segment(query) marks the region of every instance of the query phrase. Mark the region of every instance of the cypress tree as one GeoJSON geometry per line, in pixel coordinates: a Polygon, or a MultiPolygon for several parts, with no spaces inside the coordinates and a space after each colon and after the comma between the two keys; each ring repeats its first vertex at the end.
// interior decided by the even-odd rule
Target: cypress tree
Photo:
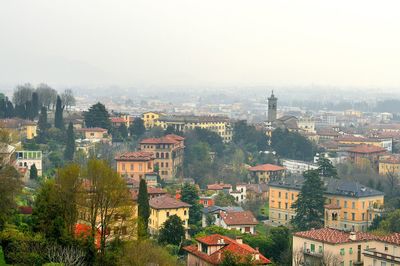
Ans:
{"type": "Polygon", "coordinates": [[[7,109],[6,106],[6,101],[3,97],[1,100],[0,98],[0,118],[6,118],[7,109]]]}
{"type": "Polygon", "coordinates": [[[38,177],[38,172],[35,164],[33,164],[30,169],[30,179],[32,179],[36,180],[38,177]]]}
{"type": "Polygon", "coordinates": [[[39,117],[38,125],[39,131],[38,137],[39,137],[40,142],[44,142],[45,138],[46,132],[49,126],[48,124],[47,117],[47,108],[43,106],[41,109],[41,111],[39,117]]]}
{"type": "Polygon", "coordinates": [[[312,228],[319,228],[323,227],[324,209],[325,199],[324,194],[325,188],[323,182],[320,177],[318,169],[316,170],[311,170],[304,173],[305,181],[298,196],[298,199],[294,202],[292,206],[296,211],[296,215],[292,221],[292,224],[299,230],[309,230],[312,228]]]}
{"type": "Polygon", "coordinates": [[[72,161],[74,156],[75,148],[75,138],[74,134],[73,125],[71,121],[68,126],[67,133],[66,147],[64,152],[64,156],[65,160],[67,160],[72,161]]]}
{"type": "Polygon", "coordinates": [[[59,129],[64,129],[63,113],[63,109],[62,102],[60,96],[57,96],[56,107],[55,115],[55,119],[54,126],[59,129]]]}
{"type": "Polygon", "coordinates": [[[13,118],[15,115],[15,110],[12,102],[7,98],[6,99],[6,118],[13,118]]]}
{"type": "Polygon", "coordinates": [[[32,105],[32,111],[33,117],[37,117],[39,112],[39,99],[38,94],[37,92],[33,92],[32,95],[32,101],[31,99],[32,105]]]}
{"type": "Polygon", "coordinates": [[[35,116],[33,109],[32,103],[31,101],[27,101],[25,104],[26,116],[29,120],[34,120],[35,116]]]}
{"type": "Polygon", "coordinates": [[[141,179],[140,181],[138,199],[138,208],[139,226],[138,235],[139,233],[139,238],[143,239],[147,236],[148,224],[150,213],[149,199],[147,189],[147,185],[145,180],[141,179]]]}

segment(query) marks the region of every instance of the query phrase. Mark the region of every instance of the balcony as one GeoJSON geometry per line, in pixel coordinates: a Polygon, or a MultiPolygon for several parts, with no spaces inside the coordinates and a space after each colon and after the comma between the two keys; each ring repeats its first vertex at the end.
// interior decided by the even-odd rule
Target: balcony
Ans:
{"type": "Polygon", "coordinates": [[[372,249],[368,249],[364,250],[363,255],[369,257],[377,259],[386,261],[392,263],[396,263],[400,264],[400,257],[396,256],[390,255],[389,254],[377,251],[376,250],[375,248],[370,248],[372,249]]]}

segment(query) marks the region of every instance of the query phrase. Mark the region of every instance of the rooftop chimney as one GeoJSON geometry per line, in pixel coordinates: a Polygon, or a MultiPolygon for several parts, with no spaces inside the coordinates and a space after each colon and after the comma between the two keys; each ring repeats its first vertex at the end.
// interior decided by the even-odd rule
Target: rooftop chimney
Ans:
{"type": "Polygon", "coordinates": [[[236,236],[236,239],[235,239],[238,244],[243,244],[242,237],[240,236],[236,236]]]}
{"type": "Polygon", "coordinates": [[[350,234],[349,239],[353,241],[356,241],[356,233],[354,232],[350,232],[350,234]]]}

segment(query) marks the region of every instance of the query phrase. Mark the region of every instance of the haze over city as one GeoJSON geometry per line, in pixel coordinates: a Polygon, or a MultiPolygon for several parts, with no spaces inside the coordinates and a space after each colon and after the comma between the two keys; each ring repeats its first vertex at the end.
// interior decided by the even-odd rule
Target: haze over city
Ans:
{"type": "Polygon", "coordinates": [[[269,89],[275,86],[296,88],[301,87],[309,89],[321,86],[350,89],[366,88],[395,93],[400,87],[400,49],[400,17],[398,13],[400,5],[398,1],[212,1],[100,1],[96,0],[76,1],[63,1],[45,0],[27,1],[17,0],[13,1],[2,1],[0,11],[0,31],[2,38],[0,45],[0,89],[9,90],[20,84],[45,82],[56,88],[90,88],[115,86],[123,88],[158,89],[185,89],[224,88],[231,91],[237,88],[256,87],[269,89]]]}

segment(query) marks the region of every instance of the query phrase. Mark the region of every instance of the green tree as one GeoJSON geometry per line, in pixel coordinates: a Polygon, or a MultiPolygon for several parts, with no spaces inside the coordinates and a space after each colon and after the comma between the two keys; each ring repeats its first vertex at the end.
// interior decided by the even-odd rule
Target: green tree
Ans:
{"type": "Polygon", "coordinates": [[[323,226],[324,208],[325,199],[324,194],[325,189],[322,181],[319,175],[318,170],[311,170],[304,173],[305,181],[298,196],[298,199],[294,202],[292,206],[295,210],[296,215],[292,221],[292,224],[299,230],[309,230],[312,228],[320,228],[323,226]]]}
{"type": "Polygon", "coordinates": [[[211,169],[212,163],[210,153],[211,151],[209,145],[206,143],[200,142],[194,145],[188,145],[185,149],[184,164],[184,168],[185,176],[194,178],[198,182],[196,183],[202,184],[204,179],[207,175],[211,173],[211,169]]]}
{"type": "Polygon", "coordinates": [[[231,195],[223,192],[219,192],[217,196],[215,198],[215,205],[222,207],[232,206],[236,206],[238,204],[235,202],[235,198],[231,195]]]}
{"type": "Polygon", "coordinates": [[[145,179],[141,179],[140,182],[139,187],[138,202],[138,206],[139,228],[139,238],[147,238],[148,222],[150,214],[149,197],[148,198],[147,185],[145,179]]]}
{"type": "Polygon", "coordinates": [[[141,117],[136,117],[133,122],[133,124],[129,127],[129,131],[130,135],[137,139],[144,135],[144,134],[146,130],[145,128],[143,119],[139,118],[141,117]]]}
{"type": "Polygon", "coordinates": [[[54,126],[59,129],[62,130],[63,130],[65,126],[64,125],[63,114],[64,106],[62,106],[62,102],[60,96],[57,96],[56,106],[55,115],[55,119],[54,126]]]}
{"type": "Polygon", "coordinates": [[[73,126],[72,122],[70,122],[68,126],[67,132],[66,147],[64,153],[64,159],[68,161],[72,161],[74,157],[75,149],[75,138],[73,126]]]}
{"type": "Polygon", "coordinates": [[[104,105],[99,102],[91,106],[87,112],[84,112],[84,117],[86,126],[89,127],[99,127],[110,130],[111,128],[111,124],[108,111],[107,110],[104,105]]]}
{"type": "Polygon", "coordinates": [[[39,99],[38,94],[37,92],[33,92],[32,95],[32,109],[33,117],[37,117],[39,113],[39,99]]]}
{"type": "Polygon", "coordinates": [[[200,128],[196,128],[186,133],[185,134],[185,144],[188,145],[194,145],[200,142],[207,143],[212,150],[213,151],[219,154],[222,154],[224,147],[223,141],[222,139],[217,133],[207,129],[200,128]]]}
{"type": "Polygon", "coordinates": [[[201,224],[202,210],[202,206],[199,202],[199,193],[197,187],[188,183],[185,183],[182,188],[181,191],[181,200],[186,203],[190,204],[191,206],[189,210],[189,224],[192,225],[199,225],[201,224]]]}
{"type": "Polygon", "coordinates": [[[15,105],[24,105],[27,101],[31,101],[32,97],[32,92],[33,94],[34,89],[32,85],[28,83],[27,83],[23,85],[18,85],[15,89],[13,95],[13,101],[15,105]]]}
{"type": "Polygon", "coordinates": [[[325,177],[329,177],[338,178],[338,174],[336,169],[332,164],[332,162],[328,159],[322,156],[321,155],[318,159],[318,164],[319,168],[318,169],[321,176],[325,177]]]}
{"type": "Polygon", "coordinates": [[[246,123],[248,121],[242,120],[235,123],[233,129],[233,142],[237,144],[243,148],[247,151],[257,152],[259,151],[263,151],[267,149],[268,139],[266,134],[262,131],[258,130],[253,126],[246,123]]]}
{"type": "Polygon", "coordinates": [[[38,173],[37,168],[35,164],[33,164],[30,169],[30,179],[37,180],[38,176],[38,173]]]}
{"type": "Polygon", "coordinates": [[[379,223],[378,230],[388,233],[400,233],[400,209],[398,209],[390,213],[379,223]]]}
{"type": "Polygon", "coordinates": [[[170,244],[179,246],[181,244],[185,237],[185,230],[183,225],[183,221],[176,215],[173,215],[168,217],[168,218],[164,223],[161,229],[160,230],[158,241],[162,244],[170,244]]]}
{"type": "Polygon", "coordinates": [[[46,107],[42,106],[41,109],[38,122],[38,130],[39,128],[38,138],[40,142],[44,142],[45,140],[47,129],[49,128],[49,124],[47,120],[47,111],[46,107]]]}
{"type": "Polygon", "coordinates": [[[305,137],[296,132],[291,132],[286,129],[277,128],[272,132],[271,143],[272,148],[276,151],[279,156],[291,159],[303,160],[308,161],[313,159],[315,148],[312,143],[305,137]]]}
{"type": "Polygon", "coordinates": [[[21,191],[22,185],[19,178],[19,174],[14,167],[10,166],[0,166],[0,208],[0,231],[2,231],[11,214],[16,207],[16,203],[15,198],[17,194],[21,191]]]}

